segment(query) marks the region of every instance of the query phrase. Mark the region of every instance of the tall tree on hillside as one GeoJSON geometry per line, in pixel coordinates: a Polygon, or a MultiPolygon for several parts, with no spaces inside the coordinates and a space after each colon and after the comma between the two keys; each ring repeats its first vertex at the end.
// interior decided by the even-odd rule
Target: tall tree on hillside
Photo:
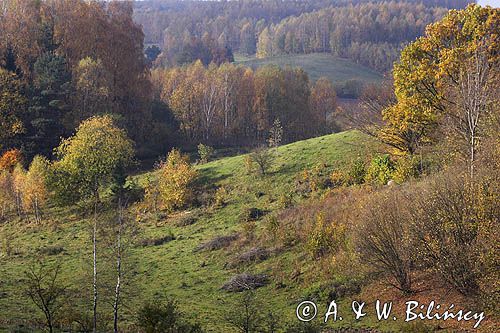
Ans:
{"type": "Polygon", "coordinates": [[[121,115],[131,135],[135,139],[144,140],[149,124],[150,110],[145,104],[149,96],[150,89],[147,77],[147,67],[143,47],[143,33],[140,27],[132,20],[133,7],[131,2],[111,1],[105,6],[101,3],[94,1],[63,1],[51,2],[46,5],[59,15],[54,16],[54,33],[55,39],[58,44],[58,54],[64,55],[71,68],[76,68],[81,60],[89,57],[95,60],[100,59],[103,70],[109,74],[109,100],[111,104],[110,112],[121,115]]]}
{"type": "Polygon", "coordinates": [[[107,116],[94,117],[85,121],[79,126],[75,135],[62,141],[56,152],[59,159],[53,164],[54,172],[52,183],[55,190],[61,200],[71,200],[76,194],[76,199],[92,199],[94,213],[92,233],[93,257],[93,332],[97,331],[98,284],[97,277],[97,245],[98,211],[100,200],[99,190],[105,185],[109,184],[117,170],[125,168],[131,164],[134,153],[133,145],[125,131],[115,126],[111,117],[107,116]]]}
{"type": "MultiPolygon", "coordinates": [[[[441,127],[452,140],[449,141],[468,161],[471,176],[473,173],[479,142],[492,132],[487,131],[490,117],[494,114],[498,114],[498,87],[500,60],[498,49],[500,38],[498,31],[500,24],[500,16],[497,9],[470,4],[465,10],[453,10],[442,20],[427,27],[426,35],[404,49],[402,53],[400,62],[396,64],[394,72],[395,90],[399,105],[385,111],[385,117],[389,119],[404,116],[403,120],[410,119],[412,124],[422,125],[439,116],[441,127]]],[[[390,128],[400,127],[402,122],[398,120],[390,128]]]]}

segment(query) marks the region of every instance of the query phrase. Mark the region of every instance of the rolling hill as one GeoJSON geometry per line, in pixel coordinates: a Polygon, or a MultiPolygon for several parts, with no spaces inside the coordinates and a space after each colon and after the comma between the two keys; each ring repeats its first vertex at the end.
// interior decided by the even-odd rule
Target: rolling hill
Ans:
{"type": "Polygon", "coordinates": [[[314,53],[313,54],[285,55],[261,59],[239,56],[235,56],[235,63],[244,65],[255,69],[262,66],[270,64],[274,64],[281,66],[302,67],[309,75],[311,81],[315,81],[324,75],[326,77],[335,84],[341,84],[348,80],[356,80],[364,82],[380,82],[384,77],[379,73],[367,67],[355,63],[347,59],[339,58],[326,53],[314,53]]]}
{"type": "MultiPolygon", "coordinates": [[[[320,161],[331,168],[349,165],[353,159],[366,157],[383,148],[379,143],[357,131],[349,131],[306,140],[279,147],[275,152],[275,160],[271,172],[262,178],[244,173],[244,155],[220,159],[198,166],[201,182],[206,188],[225,187],[228,193],[226,203],[221,207],[199,207],[170,216],[143,214],[140,208],[133,206],[130,210],[130,219],[134,220],[138,229],[136,240],[128,249],[124,266],[127,273],[125,280],[130,283],[124,287],[124,296],[127,303],[124,310],[124,316],[129,324],[135,320],[135,310],[146,301],[165,296],[174,297],[186,315],[201,322],[209,332],[233,332],[224,321],[219,320],[225,306],[239,297],[237,293],[229,293],[220,289],[231,276],[243,272],[261,273],[270,276],[269,284],[257,290],[257,294],[266,301],[266,308],[271,308],[288,321],[293,320],[295,303],[310,292],[300,289],[304,286],[299,282],[281,289],[274,281],[273,270],[279,264],[284,275],[290,273],[294,264],[302,255],[300,249],[292,247],[275,253],[263,262],[241,266],[228,265],[236,255],[252,247],[252,243],[236,241],[225,249],[199,250],[201,245],[219,237],[245,233],[245,226],[241,223],[243,213],[253,208],[268,214],[279,209],[278,198],[283,193],[291,192],[298,174],[302,169],[312,167],[320,161]]],[[[65,285],[78,289],[90,297],[91,245],[89,217],[82,208],[74,207],[66,209],[51,206],[46,213],[44,225],[32,225],[14,218],[0,226],[3,244],[0,271],[2,294],[0,298],[0,330],[10,330],[30,320],[35,312],[42,318],[22,292],[23,272],[41,256],[45,262],[62,263],[62,275],[65,285]]],[[[112,271],[110,262],[101,262],[102,279],[112,271]]],[[[265,232],[263,222],[260,218],[256,223],[258,233],[265,232]]],[[[102,301],[100,309],[111,313],[111,307],[102,301]]],[[[135,176],[139,183],[143,183],[150,174],[135,176]]],[[[83,304],[89,308],[90,298],[81,304],[73,300],[70,305],[83,304]]],[[[99,218],[106,219],[112,212],[104,211],[99,218]]],[[[304,200],[297,196],[296,203],[304,200]]]]}

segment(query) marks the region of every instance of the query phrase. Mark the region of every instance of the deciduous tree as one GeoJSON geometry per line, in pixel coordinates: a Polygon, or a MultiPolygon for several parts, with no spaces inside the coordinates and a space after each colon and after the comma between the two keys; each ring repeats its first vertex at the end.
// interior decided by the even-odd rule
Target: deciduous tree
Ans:
{"type": "Polygon", "coordinates": [[[97,329],[97,303],[98,299],[97,282],[97,238],[99,194],[99,190],[111,181],[116,171],[120,168],[125,168],[131,164],[134,154],[133,144],[124,130],[117,127],[109,115],[93,117],[83,122],[79,127],[75,135],[62,141],[56,152],[58,159],[53,166],[56,172],[54,183],[56,192],[63,195],[71,191],[77,194],[78,199],[92,198],[94,202],[93,237],[93,288],[94,292],[93,307],[93,328],[95,333],[97,329]]]}

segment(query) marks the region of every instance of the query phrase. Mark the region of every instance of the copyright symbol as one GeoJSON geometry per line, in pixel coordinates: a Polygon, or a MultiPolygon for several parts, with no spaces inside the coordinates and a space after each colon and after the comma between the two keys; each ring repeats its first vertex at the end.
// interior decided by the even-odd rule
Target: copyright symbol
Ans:
{"type": "Polygon", "coordinates": [[[315,303],[310,301],[304,301],[298,305],[296,309],[296,315],[299,320],[303,322],[307,322],[312,320],[316,317],[317,313],[317,307],[315,303]]]}

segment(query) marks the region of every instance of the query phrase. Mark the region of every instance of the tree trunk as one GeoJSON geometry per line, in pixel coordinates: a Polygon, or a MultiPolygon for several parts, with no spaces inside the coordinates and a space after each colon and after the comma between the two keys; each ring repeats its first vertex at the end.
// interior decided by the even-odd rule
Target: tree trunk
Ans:
{"type": "Polygon", "coordinates": [[[93,333],[97,333],[97,302],[98,298],[97,281],[97,247],[96,249],[97,241],[97,219],[98,205],[99,199],[98,190],[96,189],[94,193],[95,200],[94,205],[94,210],[93,233],[93,333]]]}
{"type": "Polygon", "coordinates": [[[117,274],[117,279],[115,289],[115,296],[113,305],[114,315],[114,333],[118,333],[118,313],[120,301],[121,278],[122,274],[121,265],[122,256],[121,249],[121,239],[123,224],[123,210],[121,202],[121,197],[118,200],[118,219],[119,227],[118,225],[117,244],[117,260],[116,264],[117,274]]]}

